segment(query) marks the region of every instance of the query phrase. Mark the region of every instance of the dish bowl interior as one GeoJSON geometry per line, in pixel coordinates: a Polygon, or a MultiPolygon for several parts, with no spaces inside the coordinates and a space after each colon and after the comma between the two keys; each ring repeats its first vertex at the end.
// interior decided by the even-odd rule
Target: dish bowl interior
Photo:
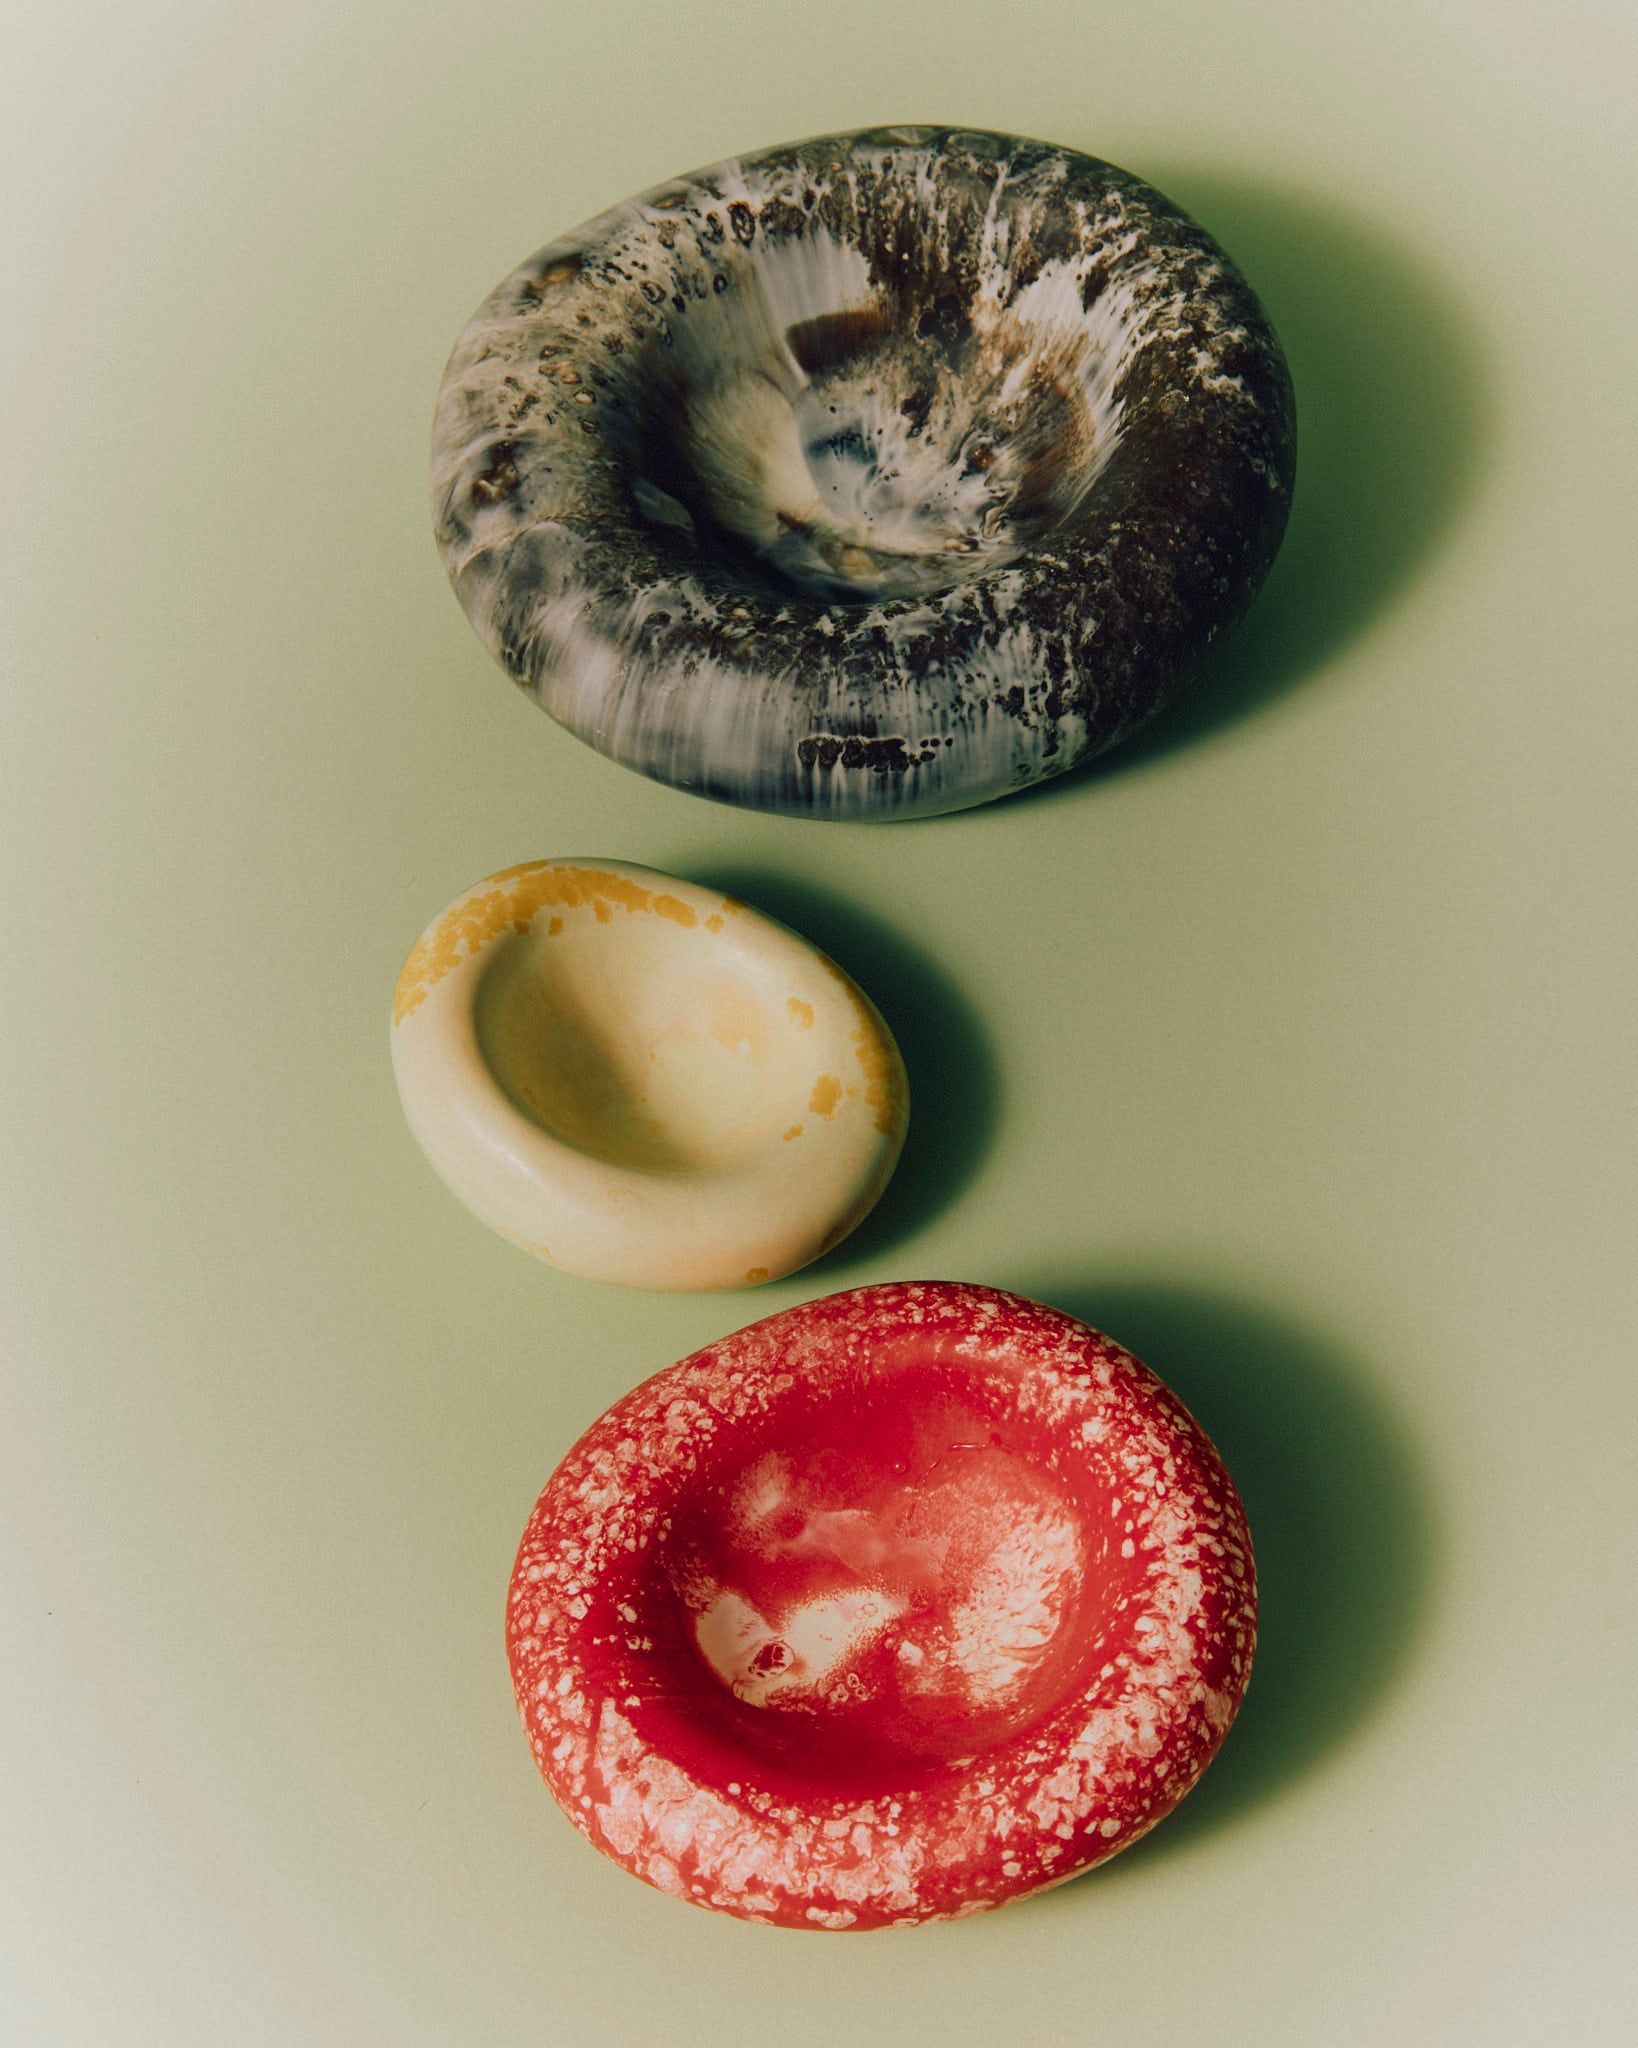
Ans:
{"type": "Polygon", "coordinates": [[[682,556],[705,557],[732,582],[833,604],[940,595],[1042,543],[1081,503],[1119,437],[1114,385],[1133,323],[1132,291],[1084,256],[1072,206],[1038,220],[1017,207],[994,156],[1004,139],[970,134],[937,144],[933,130],[892,138],[792,181],[801,203],[765,204],[761,216],[719,188],[719,169],[636,202],[648,227],[631,241],[553,257],[521,288],[526,302],[547,304],[586,273],[633,292],[630,327],[588,359],[569,328],[544,358],[553,405],[620,450],[632,510],[682,556]]]}
{"type": "MultiPolygon", "coordinates": [[[[958,291],[927,304],[839,288],[826,310],[781,324],[773,259],[735,272],[714,316],[696,321],[657,374],[640,378],[631,444],[632,495],[638,514],[755,588],[773,587],[833,604],[940,593],[1013,559],[1048,535],[1083,497],[1108,451],[1087,373],[1088,331],[1080,306],[1041,305],[1001,318],[985,303],[964,303],[958,291]]],[[[820,281],[847,272],[837,245],[820,240],[784,250],[782,269],[808,265],[820,281]]]]}
{"type": "Polygon", "coordinates": [[[1030,1429],[1011,1424],[986,1402],[952,1398],[947,1375],[903,1369],[867,1396],[843,1392],[804,1408],[800,1422],[772,1423],[714,1478],[699,1481],[671,1518],[642,1587],[640,1625],[666,1647],[675,1688],[660,1707],[677,1722],[670,1740],[728,1773],[736,1752],[748,1767],[870,1788],[934,1777],[1020,1735],[1082,1691],[1136,1581],[1120,1550],[1120,1525],[1097,1486],[1051,1469],[1030,1429]]]}
{"type": "Polygon", "coordinates": [[[792,999],[783,965],[706,929],[695,918],[610,911],[608,915],[545,914],[495,947],[476,994],[476,1029],[483,1058],[514,1106],[533,1123],[572,1148],[610,1165],[666,1175],[729,1171],[780,1140],[808,1114],[814,1082],[814,1006],[792,999]]]}

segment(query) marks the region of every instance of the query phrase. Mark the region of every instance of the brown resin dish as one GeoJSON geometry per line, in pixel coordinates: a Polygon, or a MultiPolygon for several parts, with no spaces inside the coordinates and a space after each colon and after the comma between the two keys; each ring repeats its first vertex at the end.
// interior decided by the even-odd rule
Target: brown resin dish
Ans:
{"type": "Polygon", "coordinates": [[[1126,736],[1168,699],[1244,610],[1270,567],[1286,524],[1295,458],[1291,390],[1281,348],[1251,288],[1210,236],[1141,179],[1077,151],[995,133],[923,125],[828,136],[728,160],[622,204],[540,250],[492,291],[455,344],[436,411],[432,488],[438,541],[460,601],[491,652],[552,716],[605,754],[684,790],[760,809],[839,818],[903,818],[976,805],[1069,769],[1126,736]]]}

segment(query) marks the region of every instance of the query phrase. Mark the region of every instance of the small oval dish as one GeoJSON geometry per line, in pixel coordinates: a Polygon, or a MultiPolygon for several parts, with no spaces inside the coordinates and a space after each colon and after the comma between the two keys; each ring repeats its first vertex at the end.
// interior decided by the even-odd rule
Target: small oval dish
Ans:
{"type": "Polygon", "coordinates": [[[648,1883],[702,1906],[795,1928],[862,1929],[969,1915],[1064,1881],[1132,1844],[1183,1798],[1219,1747],[1245,1691],[1257,1626],[1254,1567],[1243,1509],[1215,1450],[1172,1393],[1118,1345],[1059,1312],[986,1287],[930,1283],[864,1287],[786,1311],[719,1341],[637,1387],[588,1430],[547,1483],[526,1529],[511,1581],[506,1634],[517,1703],[540,1770],[565,1813],[595,1846],[648,1883]]]}
{"type": "Polygon", "coordinates": [[[492,876],[457,899],[423,934],[404,964],[393,1002],[392,1059],[404,1113],[427,1158],[465,1206],[508,1239],[567,1272],[632,1286],[684,1290],[740,1288],[783,1276],[831,1249],[871,1210],[897,1163],[908,1118],[908,1089],[896,1044],[868,997],[821,952],[784,926],[730,897],[641,867],[602,859],[537,860],[492,876]]]}
{"type": "Polygon", "coordinates": [[[1250,287],[1215,241],[1153,187],[1096,157],[1016,136],[922,125],[826,136],[726,160],[623,203],[541,249],[498,285],[456,340],[433,428],[433,502],[437,540],[461,603],[490,651],[557,721],[617,761],[696,794],[766,810],[841,818],[903,818],[976,805],[1064,771],[1123,738],[1169,698],[1245,608],[1270,567],[1286,522],[1295,459],[1291,391],[1280,344],[1250,287]]]}

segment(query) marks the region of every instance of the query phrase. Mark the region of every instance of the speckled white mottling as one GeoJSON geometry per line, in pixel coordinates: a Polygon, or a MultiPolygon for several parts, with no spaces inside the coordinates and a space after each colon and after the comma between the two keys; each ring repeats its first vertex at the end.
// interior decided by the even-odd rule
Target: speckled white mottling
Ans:
{"type": "Polygon", "coordinates": [[[973,1695],[995,1698],[1010,1692],[1052,1639],[1081,1576],[1083,1560],[1075,1526],[1066,1516],[1045,1511],[1021,1512],[977,1578],[972,1598],[954,1610],[948,1660],[973,1695]]]}
{"type": "MultiPolygon", "coordinates": [[[[1061,1881],[1137,1840],[1194,1784],[1230,1722],[1246,1682],[1255,1634],[1255,1586],[1242,1509],[1209,1443],[1155,1378],[1115,1345],[1052,1311],[985,1289],[925,1283],[863,1289],[769,1319],[646,1382],[585,1434],[542,1494],[518,1555],[507,1631],[520,1712],[544,1777],[574,1823],[641,1877],[698,1904],[793,1925],[864,1927],[962,1916],[1061,1881]],[[1078,1488],[1107,1493],[1133,1526],[1142,1596],[1104,1639],[1088,1644],[1071,1686],[1044,1717],[966,1759],[912,1772],[865,1799],[816,1779],[801,1786],[748,1751],[732,1781],[720,1787],[693,1776],[665,1746],[669,1667],[611,1637],[602,1618],[649,1599],[673,1521],[709,1469],[717,1432],[741,1433],[832,1387],[846,1400],[897,1330],[935,1342],[975,1399],[1003,1400],[1045,1431],[1078,1488]]],[[[1073,1536],[1043,1513],[997,1561],[996,1620],[978,1622],[962,1655],[979,1685],[1006,1687],[1012,1667],[1038,1649],[1054,1582],[1072,1569],[1073,1536]]]]}

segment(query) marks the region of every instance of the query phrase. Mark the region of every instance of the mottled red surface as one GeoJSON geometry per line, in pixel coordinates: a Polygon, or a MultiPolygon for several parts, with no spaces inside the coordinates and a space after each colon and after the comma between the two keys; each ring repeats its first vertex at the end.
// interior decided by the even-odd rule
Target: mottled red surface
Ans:
{"type": "Polygon", "coordinates": [[[1178,1401],[1147,1369],[1109,1340],[1056,1311],[992,1289],[928,1282],[856,1289],[767,1318],[653,1377],[607,1411],[566,1457],[535,1506],[512,1577],[507,1640],[520,1711],[542,1773],[571,1820],[605,1853],[654,1885],[700,1904],[785,1925],[865,1928],[975,1912],[1060,1881],[1126,1847],[1177,1803],[1215,1752],[1243,1696],[1255,1634],[1255,1580],[1244,1514],[1219,1458],[1178,1401]]]}

